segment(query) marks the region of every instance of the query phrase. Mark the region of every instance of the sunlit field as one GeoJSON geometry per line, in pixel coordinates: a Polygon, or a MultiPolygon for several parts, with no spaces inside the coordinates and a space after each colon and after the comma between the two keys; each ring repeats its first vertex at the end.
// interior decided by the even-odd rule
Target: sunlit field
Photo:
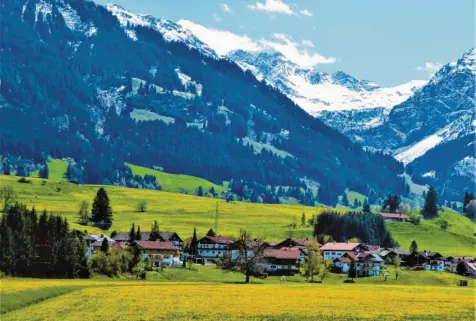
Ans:
{"type": "Polygon", "coordinates": [[[7,279],[2,281],[2,303],[10,304],[11,298],[18,297],[28,298],[40,292],[51,297],[11,307],[10,312],[2,311],[1,321],[13,320],[191,320],[371,320],[474,320],[474,288],[461,288],[454,285],[445,287],[437,286],[354,284],[315,284],[287,282],[283,283],[275,282],[267,284],[240,284],[172,282],[126,281],[80,280],[15,280],[7,279]]]}

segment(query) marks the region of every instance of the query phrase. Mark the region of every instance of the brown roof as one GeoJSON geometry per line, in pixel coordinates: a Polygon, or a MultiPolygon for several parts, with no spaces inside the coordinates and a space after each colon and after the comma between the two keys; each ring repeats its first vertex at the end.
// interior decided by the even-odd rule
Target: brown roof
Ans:
{"type": "Polygon", "coordinates": [[[179,250],[176,246],[171,243],[167,242],[153,241],[135,241],[136,244],[145,249],[170,250],[177,251],[179,250]]]}
{"type": "Polygon", "coordinates": [[[125,249],[127,248],[126,244],[123,242],[114,242],[111,246],[110,244],[110,248],[114,248],[125,249]]]}
{"type": "Polygon", "coordinates": [[[361,244],[359,243],[352,243],[340,242],[342,243],[334,242],[331,242],[327,243],[321,247],[321,251],[351,251],[353,250],[361,244]]]}
{"type": "Polygon", "coordinates": [[[334,261],[334,262],[337,261],[344,263],[349,263],[352,261],[347,257],[339,257],[341,258],[336,258],[334,261]]]}
{"type": "Polygon", "coordinates": [[[224,236],[205,236],[205,238],[207,238],[214,242],[214,243],[221,244],[231,244],[235,242],[235,241],[233,238],[224,236]]]}
{"type": "MultiPolygon", "coordinates": [[[[101,247],[103,242],[104,241],[96,241],[93,243],[93,247],[101,247]]],[[[117,242],[109,241],[108,239],[108,244],[110,248],[114,243],[115,243],[117,242]]]]}
{"type": "Polygon", "coordinates": [[[296,244],[301,246],[314,245],[318,247],[320,247],[323,245],[321,244],[315,240],[299,239],[292,239],[296,244]]]}
{"type": "Polygon", "coordinates": [[[408,215],[404,214],[396,213],[380,213],[381,216],[385,218],[394,219],[409,219],[408,215]]]}
{"type": "Polygon", "coordinates": [[[296,248],[294,248],[285,247],[278,249],[268,248],[264,250],[264,254],[262,255],[266,258],[285,259],[290,259],[297,260],[300,258],[301,254],[300,250],[296,248]]]}

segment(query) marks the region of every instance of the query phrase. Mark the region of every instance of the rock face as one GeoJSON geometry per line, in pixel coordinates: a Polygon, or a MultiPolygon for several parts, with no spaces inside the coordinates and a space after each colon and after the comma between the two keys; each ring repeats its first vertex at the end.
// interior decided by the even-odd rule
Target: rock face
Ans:
{"type": "MultiPolygon", "coordinates": [[[[62,0],[19,0],[4,2],[2,25],[9,30],[2,35],[2,75],[0,119],[15,120],[3,122],[0,136],[1,152],[41,160],[46,156],[74,158],[83,172],[84,181],[90,183],[117,182],[125,161],[150,167],[161,166],[168,172],[195,175],[217,182],[241,179],[265,185],[302,186],[301,179],[320,183],[335,198],[347,188],[367,194],[372,191],[379,195],[405,192],[404,181],[397,176],[403,172],[403,166],[391,157],[367,152],[344,136],[308,114],[277,89],[259,81],[250,72],[245,72],[232,61],[219,58],[213,50],[184,28],[171,22],[145,15],[135,14],[115,5],[101,6],[92,1],[62,0]]],[[[306,73],[306,77],[317,83],[319,78],[327,84],[353,92],[360,90],[370,93],[380,91],[370,82],[359,81],[344,74],[327,75],[295,70],[295,74],[306,73]]],[[[269,56],[270,63],[280,63],[282,58],[269,56]]]]}

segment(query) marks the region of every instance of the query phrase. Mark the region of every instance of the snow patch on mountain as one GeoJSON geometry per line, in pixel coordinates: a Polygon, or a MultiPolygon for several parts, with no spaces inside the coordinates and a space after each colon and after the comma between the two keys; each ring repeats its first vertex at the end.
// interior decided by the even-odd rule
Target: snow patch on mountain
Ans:
{"type": "Polygon", "coordinates": [[[460,176],[468,177],[472,179],[472,181],[476,181],[476,160],[474,157],[468,156],[463,159],[455,164],[455,174],[459,175],[460,176]]]}
{"type": "Polygon", "coordinates": [[[476,120],[472,114],[465,114],[444,128],[412,145],[395,150],[395,158],[405,164],[405,165],[410,163],[417,158],[422,156],[427,152],[441,143],[451,141],[456,139],[459,137],[467,135],[475,132],[474,127],[475,129],[476,120]]]}
{"type": "Polygon", "coordinates": [[[126,34],[133,40],[138,40],[134,30],[137,26],[150,28],[159,31],[167,42],[182,42],[190,48],[193,48],[208,56],[217,58],[217,56],[213,49],[201,41],[188,30],[170,21],[156,18],[150,15],[138,14],[131,12],[118,5],[113,4],[109,4],[105,6],[118,20],[121,25],[125,30],[126,34]]]}
{"type": "MultiPolygon", "coordinates": [[[[52,15],[52,7],[51,3],[46,2],[42,0],[40,1],[38,1],[35,6],[35,24],[37,23],[39,15],[40,15],[41,12],[44,21],[45,21],[47,17],[52,15]]],[[[26,4],[23,8],[23,14],[26,9],[26,4]]]]}
{"type": "Polygon", "coordinates": [[[82,32],[89,37],[93,36],[93,35],[97,34],[97,30],[94,24],[90,23],[86,24],[81,21],[81,19],[75,10],[68,4],[62,3],[58,3],[58,9],[63,18],[66,25],[69,29],[73,31],[82,32]]]}

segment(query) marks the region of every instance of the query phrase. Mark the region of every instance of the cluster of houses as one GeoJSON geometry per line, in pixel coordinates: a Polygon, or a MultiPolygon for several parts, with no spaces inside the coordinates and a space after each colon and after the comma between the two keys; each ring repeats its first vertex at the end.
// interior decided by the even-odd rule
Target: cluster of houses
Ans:
{"type": "MultiPolygon", "coordinates": [[[[300,267],[306,260],[309,249],[318,248],[324,259],[333,262],[333,272],[340,273],[348,273],[352,260],[355,265],[357,276],[379,276],[386,264],[392,264],[397,257],[402,267],[417,270],[437,271],[441,272],[446,271],[456,273],[458,263],[463,262],[469,275],[476,278],[476,257],[443,257],[440,253],[428,251],[410,253],[398,248],[384,248],[379,246],[360,243],[338,242],[329,242],[323,245],[314,240],[289,238],[281,242],[267,242],[263,243],[251,242],[247,245],[248,257],[253,256],[258,246],[262,246],[258,267],[264,272],[277,275],[291,275],[297,273],[300,267]]],[[[129,233],[119,233],[111,238],[107,238],[110,248],[124,249],[131,245],[135,245],[140,249],[144,259],[154,267],[175,266],[186,260],[191,260],[196,263],[206,265],[218,263],[222,259],[236,260],[243,254],[242,249],[234,238],[226,236],[206,236],[198,240],[195,256],[183,252],[183,241],[176,232],[160,232],[158,241],[149,241],[150,232],[142,232],[142,240],[129,242],[129,233]]],[[[88,255],[99,252],[105,236],[87,235],[85,239],[89,240],[88,255]]]]}

